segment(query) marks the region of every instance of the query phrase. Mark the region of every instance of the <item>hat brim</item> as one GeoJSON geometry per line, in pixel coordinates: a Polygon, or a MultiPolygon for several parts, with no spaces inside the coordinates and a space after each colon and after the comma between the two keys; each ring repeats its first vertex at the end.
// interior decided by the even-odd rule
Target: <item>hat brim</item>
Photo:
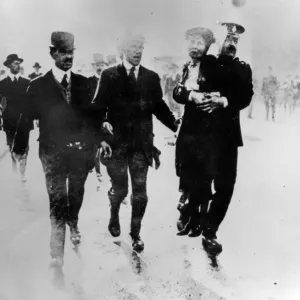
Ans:
{"type": "Polygon", "coordinates": [[[41,68],[41,66],[39,65],[34,65],[33,68],[41,68]]]}
{"type": "Polygon", "coordinates": [[[58,50],[63,50],[74,51],[76,50],[75,46],[71,47],[67,47],[55,45],[50,44],[49,46],[50,48],[54,48],[58,50]]]}
{"type": "Polygon", "coordinates": [[[21,64],[24,60],[20,58],[17,59],[11,60],[6,60],[3,64],[4,66],[9,67],[10,64],[15,61],[19,61],[21,64]]]}

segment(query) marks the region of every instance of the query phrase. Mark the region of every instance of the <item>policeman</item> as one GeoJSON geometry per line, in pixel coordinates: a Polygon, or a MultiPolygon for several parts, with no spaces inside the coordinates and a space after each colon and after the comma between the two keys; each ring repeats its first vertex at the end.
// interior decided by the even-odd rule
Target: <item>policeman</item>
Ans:
{"type": "MultiPolygon", "coordinates": [[[[203,232],[203,247],[211,252],[218,253],[222,251],[222,246],[217,240],[217,232],[227,212],[234,190],[237,173],[238,147],[243,146],[240,122],[240,111],[250,105],[253,94],[252,73],[251,67],[246,63],[239,60],[236,56],[238,40],[240,36],[245,30],[243,26],[233,23],[221,23],[222,26],[226,26],[228,33],[222,46],[218,57],[220,93],[227,100],[226,108],[222,110],[222,114],[220,114],[222,127],[222,135],[221,150],[218,154],[216,168],[216,173],[213,181],[215,193],[213,194],[212,201],[209,207],[207,219],[207,223],[203,232]]],[[[215,106],[212,103],[211,110],[215,106]]]]}

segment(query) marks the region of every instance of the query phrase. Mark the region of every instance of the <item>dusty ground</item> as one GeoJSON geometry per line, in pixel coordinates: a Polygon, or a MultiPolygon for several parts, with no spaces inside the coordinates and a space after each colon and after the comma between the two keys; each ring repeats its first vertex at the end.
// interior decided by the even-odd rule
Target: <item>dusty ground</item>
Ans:
{"type": "MultiPolygon", "coordinates": [[[[179,195],[177,191],[178,182],[174,172],[174,147],[166,146],[164,137],[172,134],[156,123],[156,143],[162,151],[162,166],[158,171],[150,170],[148,183],[149,203],[142,232],[146,247],[144,253],[139,256],[132,254],[129,234],[130,204],[122,205],[121,218],[122,236],[115,239],[110,236],[107,229],[109,214],[107,193],[109,182],[105,170],[103,183],[98,192],[95,173],[91,174],[86,184],[86,194],[80,217],[80,227],[84,241],[76,255],[67,239],[64,273],[49,271],[49,235],[48,202],[41,165],[37,155],[36,130],[31,137],[31,146],[28,164],[28,183],[23,184],[11,173],[10,157],[6,154],[0,156],[0,183],[1,190],[0,211],[0,299],[22,300],[73,299],[78,300],[115,299],[192,300],[217,299],[266,300],[299,299],[300,260],[299,256],[300,218],[299,189],[300,167],[300,111],[291,116],[280,110],[276,123],[264,121],[263,107],[257,103],[254,120],[246,119],[244,111],[242,119],[245,145],[240,151],[238,182],[229,212],[218,234],[225,250],[218,258],[218,267],[213,267],[202,247],[200,238],[176,237],[177,202],[179,195]]],[[[4,150],[4,132],[0,132],[0,155],[4,150]]]]}

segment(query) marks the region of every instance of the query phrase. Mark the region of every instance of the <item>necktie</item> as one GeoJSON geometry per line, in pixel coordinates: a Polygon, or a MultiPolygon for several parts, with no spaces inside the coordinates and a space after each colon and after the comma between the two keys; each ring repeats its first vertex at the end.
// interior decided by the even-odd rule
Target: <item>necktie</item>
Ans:
{"type": "Polygon", "coordinates": [[[66,89],[68,87],[67,74],[65,74],[61,82],[62,86],[66,89]]]}
{"type": "Polygon", "coordinates": [[[134,66],[130,69],[129,77],[133,80],[131,81],[136,82],[136,78],[134,73],[136,69],[134,66]]]}
{"type": "Polygon", "coordinates": [[[17,81],[17,77],[14,77],[13,83],[16,84],[18,80],[17,81]]]}

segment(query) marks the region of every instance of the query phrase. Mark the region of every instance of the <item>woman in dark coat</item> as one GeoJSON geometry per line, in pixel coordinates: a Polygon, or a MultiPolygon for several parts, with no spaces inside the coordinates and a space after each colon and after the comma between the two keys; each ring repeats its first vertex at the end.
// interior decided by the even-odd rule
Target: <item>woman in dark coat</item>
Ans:
{"type": "Polygon", "coordinates": [[[219,95],[218,63],[216,57],[206,54],[210,46],[215,40],[213,34],[210,30],[203,28],[194,28],[187,31],[186,35],[191,61],[184,66],[181,80],[174,89],[173,97],[176,102],[185,105],[185,109],[181,128],[178,137],[176,145],[176,172],[180,180],[179,190],[183,193],[181,201],[181,216],[178,222],[179,235],[189,234],[190,237],[200,236],[204,227],[208,203],[211,199],[212,193],[211,187],[213,178],[216,171],[216,164],[219,151],[221,151],[222,131],[222,115],[217,111],[210,113],[205,106],[201,106],[201,101],[215,95],[219,95]]]}

